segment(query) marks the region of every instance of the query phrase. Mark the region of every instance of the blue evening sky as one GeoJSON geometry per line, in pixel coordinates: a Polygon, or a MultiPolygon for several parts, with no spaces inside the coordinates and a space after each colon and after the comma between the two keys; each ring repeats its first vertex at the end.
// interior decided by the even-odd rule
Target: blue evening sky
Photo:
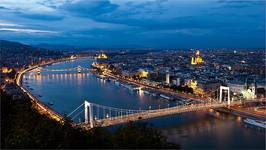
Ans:
{"type": "Polygon", "coordinates": [[[0,0],[0,39],[17,41],[29,44],[38,44],[42,43],[72,45],[84,47],[139,47],[162,48],[197,48],[195,47],[207,48],[220,47],[251,48],[265,47],[265,0],[0,0]]]}

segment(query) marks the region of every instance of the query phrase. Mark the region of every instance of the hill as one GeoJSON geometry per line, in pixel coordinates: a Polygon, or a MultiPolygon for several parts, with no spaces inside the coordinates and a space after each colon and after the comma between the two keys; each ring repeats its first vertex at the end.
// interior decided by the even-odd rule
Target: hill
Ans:
{"type": "Polygon", "coordinates": [[[6,67],[13,67],[11,68],[21,67],[28,64],[31,64],[43,59],[57,57],[61,55],[63,53],[59,51],[54,51],[46,49],[38,48],[27,45],[21,43],[8,41],[2,40],[0,40],[1,59],[0,60],[1,67],[5,66],[6,67]]]}
{"type": "Polygon", "coordinates": [[[125,125],[120,126],[115,132],[111,132],[106,128],[95,128],[90,130],[86,130],[76,127],[72,127],[70,123],[66,120],[65,124],[61,124],[56,121],[51,119],[44,115],[40,114],[37,110],[33,108],[29,99],[25,98],[16,100],[12,100],[12,96],[0,90],[1,100],[1,148],[4,149],[59,149],[85,149],[92,148],[96,149],[103,148],[113,149],[124,148],[135,148],[133,149],[142,148],[179,148],[179,146],[167,142],[165,138],[161,134],[161,132],[149,125],[144,123],[133,123],[131,122],[125,125]]]}

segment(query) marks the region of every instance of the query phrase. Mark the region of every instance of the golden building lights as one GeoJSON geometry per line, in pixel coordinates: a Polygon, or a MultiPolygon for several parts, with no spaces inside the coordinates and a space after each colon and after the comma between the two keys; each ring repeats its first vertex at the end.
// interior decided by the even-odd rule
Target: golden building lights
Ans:
{"type": "Polygon", "coordinates": [[[12,68],[10,68],[10,69],[6,67],[2,67],[1,71],[2,69],[2,73],[8,73],[12,72],[12,68]]]}
{"type": "Polygon", "coordinates": [[[191,64],[194,65],[203,64],[204,62],[203,58],[200,56],[200,50],[197,50],[195,56],[194,54],[191,58],[191,64]]]}
{"type": "Polygon", "coordinates": [[[98,59],[107,59],[108,57],[106,54],[102,53],[99,54],[95,57],[98,59]]]}

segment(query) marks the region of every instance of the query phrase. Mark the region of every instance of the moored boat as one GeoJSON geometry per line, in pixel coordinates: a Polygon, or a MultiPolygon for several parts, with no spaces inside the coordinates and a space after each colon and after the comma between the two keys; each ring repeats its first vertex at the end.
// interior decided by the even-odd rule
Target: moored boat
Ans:
{"type": "Polygon", "coordinates": [[[55,102],[51,101],[47,103],[51,106],[55,104],[53,103],[55,102]]]}
{"type": "Polygon", "coordinates": [[[255,120],[247,118],[247,119],[244,120],[245,123],[259,127],[266,129],[266,124],[265,120],[264,122],[259,120],[255,120]]]}
{"type": "Polygon", "coordinates": [[[150,92],[145,90],[144,91],[145,94],[150,94],[150,92]]]}

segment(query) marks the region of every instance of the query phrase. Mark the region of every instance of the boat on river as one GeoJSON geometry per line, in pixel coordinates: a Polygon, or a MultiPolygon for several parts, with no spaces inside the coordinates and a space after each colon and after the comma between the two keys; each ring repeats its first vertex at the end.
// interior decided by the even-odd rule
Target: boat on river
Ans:
{"type": "Polygon", "coordinates": [[[266,129],[266,121],[255,120],[247,118],[247,119],[244,120],[245,123],[255,126],[260,127],[266,129]]]}
{"type": "Polygon", "coordinates": [[[144,93],[150,95],[150,92],[146,90],[144,90],[144,93]]]}
{"type": "Polygon", "coordinates": [[[55,104],[53,103],[55,102],[51,101],[47,103],[51,106],[55,104]]]}
{"type": "Polygon", "coordinates": [[[120,84],[119,81],[114,81],[116,85],[119,85],[120,84]]]}
{"type": "Polygon", "coordinates": [[[160,97],[168,100],[173,100],[173,98],[165,95],[164,94],[160,94],[160,97]]]}

